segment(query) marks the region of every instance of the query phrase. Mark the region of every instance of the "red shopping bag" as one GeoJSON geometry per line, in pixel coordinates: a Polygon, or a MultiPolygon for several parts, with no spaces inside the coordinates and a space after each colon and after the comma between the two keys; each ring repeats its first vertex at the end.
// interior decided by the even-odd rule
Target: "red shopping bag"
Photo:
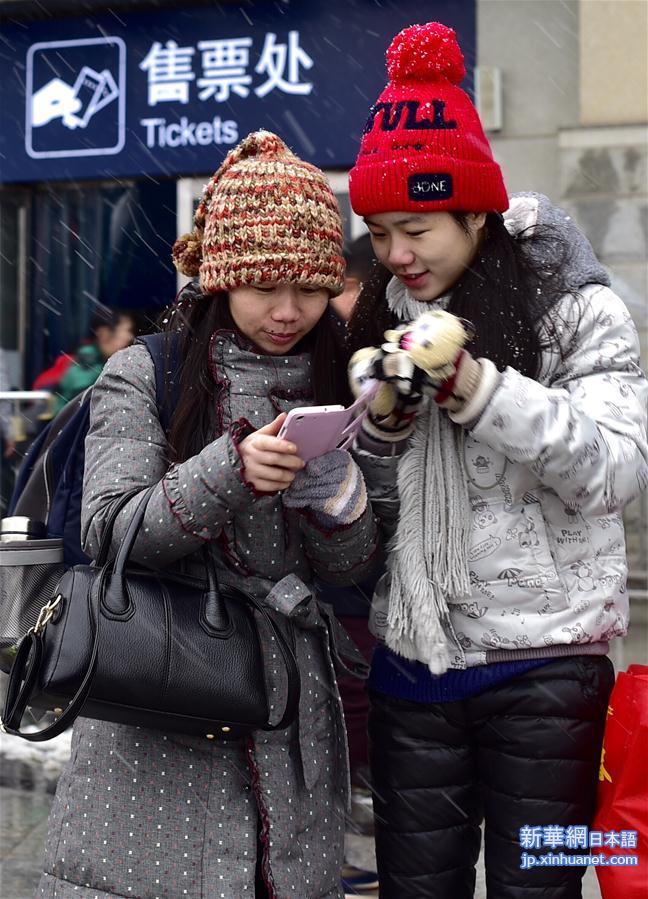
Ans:
{"type": "Polygon", "coordinates": [[[619,673],[609,701],[600,767],[597,810],[591,830],[603,833],[603,844],[601,850],[607,857],[637,855],[639,860],[637,866],[597,866],[597,874],[603,899],[647,899],[648,895],[648,666],[632,665],[627,672],[619,673]]]}

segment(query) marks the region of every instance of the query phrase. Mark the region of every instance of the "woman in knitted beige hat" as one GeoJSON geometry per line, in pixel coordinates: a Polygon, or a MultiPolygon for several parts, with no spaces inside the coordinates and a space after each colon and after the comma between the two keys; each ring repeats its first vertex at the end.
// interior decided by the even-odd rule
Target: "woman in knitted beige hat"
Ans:
{"type": "Polygon", "coordinates": [[[468,899],[473,896],[483,822],[488,899],[578,899],[584,865],[547,863],[546,852],[575,856],[593,844],[586,835],[593,816],[605,714],[615,672],[607,655],[610,640],[627,632],[628,605],[622,511],[648,484],[647,382],[638,365],[638,337],[628,314],[584,235],[567,214],[536,193],[509,196],[469,94],[458,87],[466,71],[454,31],[438,22],[403,29],[387,51],[389,82],[370,111],[350,181],[350,203],[367,224],[380,267],[359,298],[350,326],[353,357],[350,372],[357,389],[369,376],[384,381],[363,425],[358,454],[389,548],[387,568],[373,595],[371,622],[380,642],[371,662],[369,734],[381,899],[468,899]]]}
{"type": "MultiPolygon", "coordinates": [[[[275,134],[260,132],[249,135],[228,157],[208,183],[195,215],[195,229],[174,244],[173,258],[180,271],[199,278],[183,290],[167,317],[170,424],[165,430],[156,401],[155,370],[146,348],[138,344],[111,357],[94,389],[86,455],[82,532],[85,548],[94,557],[114,501],[130,489],[155,486],[133,554],[140,564],[201,575],[203,548],[211,553],[221,584],[240,584],[266,604],[293,644],[302,679],[298,718],[285,730],[253,732],[247,739],[227,740],[180,735],[80,718],[75,726],[71,762],[61,778],[51,818],[40,896],[126,896],[167,899],[190,897],[331,899],[342,896],[339,881],[348,790],[346,740],[334,672],[344,639],[313,595],[314,575],[342,584],[366,574],[374,563],[376,532],[361,473],[347,452],[335,450],[304,466],[293,445],[277,436],[286,412],[295,406],[335,401],[337,373],[328,300],[343,289],[341,226],[336,201],[321,171],[297,158],[275,134]]],[[[271,672],[269,698],[272,720],[279,721],[287,698],[284,680],[271,672]]],[[[129,503],[116,519],[115,541],[122,539],[134,507],[129,503]]],[[[274,637],[266,636],[265,656],[274,659],[274,637]]]]}

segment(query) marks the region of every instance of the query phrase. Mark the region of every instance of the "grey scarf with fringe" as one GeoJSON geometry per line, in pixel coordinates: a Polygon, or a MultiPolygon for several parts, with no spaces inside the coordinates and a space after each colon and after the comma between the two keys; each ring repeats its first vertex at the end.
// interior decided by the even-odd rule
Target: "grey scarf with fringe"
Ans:
{"type": "MultiPolygon", "coordinates": [[[[471,593],[468,560],[470,525],[470,508],[464,462],[464,432],[429,397],[425,397],[407,448],[398,462],[398,482],[400,509],[397,531],[390,545],[388,568],[391,577],[385,641],[392,650],[406,658],[424,662],[434,674],[443,673],[450,665],[455,648],[452,643],[448,599],[459,600],[471,593]]],[[[393,278],[387,288],[387,304],[401,321],[409,322],[431,308],[431,304],[417,301],[397,278],[393,278]]],[[[447,306],[446,297],[436,301],[435,306],[447,306]]]]}

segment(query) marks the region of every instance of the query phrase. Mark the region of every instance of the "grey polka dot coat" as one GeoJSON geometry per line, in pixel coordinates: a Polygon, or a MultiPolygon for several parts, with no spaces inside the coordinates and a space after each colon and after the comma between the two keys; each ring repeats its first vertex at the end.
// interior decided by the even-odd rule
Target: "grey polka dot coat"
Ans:
{"type": "MultiPolygon", "coordinates": [[[[275,357],[259,355],[229,332],[218,332],[212,339],[210,353],[222,433],[200,453],[181,464],[169,465],[167,442],[156,411],[154,367],[145,347],[134,346],[111,357],[93,391],[90,428],[87,439],[82,530],[87,552],[94,554],[113,501],[128,489],[156,484],[133,555],[136,562],[163,567],[196,565],[198,550],[208,544],[223,583],[240,583],[268,604],[279,623],[294,634],[302,681],[299,717],[288,730],[255,733],[247,739],[228,742],[81,719],[75,725],[70,762],[62,775],[50,819],[44,867],[38,895],[49,899],[127,897],[142,899],[235,899],[254,895],[257,846],[261,845],[262,874],[271,899],[326,899],[343,896],[339,884],[348,783],[345,735],[326,626],[310,588],[314,573],[334,583],[349,583],[368,574],[375,556],[376,529],[370,508],[349,527],[326,533],[305,516],[283,507],[279,496],[257,496],[243,478],[237,444],[249,425],[256,430],[281,411],[310,402],[310,356],[275,357]]],[[[279,671],[270,677],[273,715],[280,716],[285,696],[279,671]]],[[[128,505],[117,521],[114,539],[119,542],[131,514],[128,505]]]]}

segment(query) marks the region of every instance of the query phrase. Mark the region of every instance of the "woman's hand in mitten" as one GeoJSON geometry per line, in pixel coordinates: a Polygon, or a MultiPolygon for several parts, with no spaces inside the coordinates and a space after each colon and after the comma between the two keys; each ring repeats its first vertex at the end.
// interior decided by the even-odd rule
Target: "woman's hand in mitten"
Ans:
{"type": "Polygon", "coordinates": [[[367,498],[364,480],[360,470],[348,452],[344,450],[336,449],[310,460],[302,471],[298,472],[289,488],[281,495],[285,506],[312,513],[323,526],[330,528],[350,524],[362,515],[367,505],[367,498]]]}
{"type": "Polygon", "coordinates": [[[418,377],[413,378],[416,387],[440,405],[451,410],[457,410],[474,390],[473,382],[479,378],[480,365],[462,348],[471,336],[469,323],[443,310],[432,310],[424,313],[411,323],[394,330],[385,332],[386,343],[382,347],[389,354],[406,354],[418,371],[418,377]]]}
{"type": "Polygon", "coordinates": [[[497,378],[495,366],[486,359],[475,360],[471,354],[462,347],[472,337],[473,329],[471,324],[443,310],[434,310],[423,314],[408,326],[384,333],[388,341],[383,348],[388,352],[405,352],[423,376],[418,380],[414,377],[414,383],[423,393],[432,397],[436,403],[451,412],[460,414],[470,407],[471,413],[479,414],[493,391],[497,378]]]}
{"type": "Polygon", "coordinates": [[[369,384],[377,380],[382,382],[375,396],[369,404],[368,413],[363,422],[363,431],[379,441],[393,443],[405,440],[413,429],[415,416],[420,406],[422,397],[420,392],[412,390],[413,378],[416,373],[414,364],[404,352],[386,353],[383,348],[367,347],[356,352],[351,358],[348,369],[350,386],[354,396],[358,397],[366,390],[369,384]]]}

